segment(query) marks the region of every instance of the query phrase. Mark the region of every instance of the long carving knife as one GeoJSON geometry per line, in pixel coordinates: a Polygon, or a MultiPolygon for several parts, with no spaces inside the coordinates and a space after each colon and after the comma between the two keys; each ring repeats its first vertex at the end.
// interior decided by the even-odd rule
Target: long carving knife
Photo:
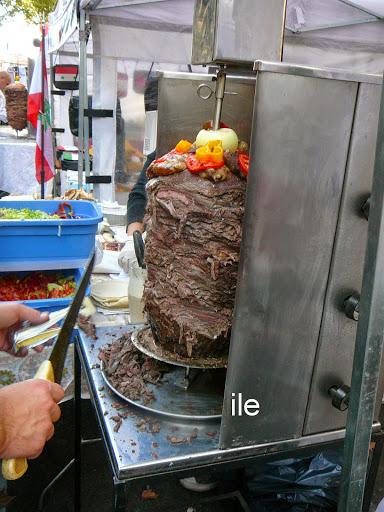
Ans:
{"type": "MultiPolygon", "coordinates": [[[[67,315],[64,320],[55,344],[48,359],[41,364],[34,378],[48,380],[52,382],[61,383],[66,356],[73,329],[84,298],[93,268],[95,257],[94,252],[88,262],[85,273],[83,275],[67,315]]],[[[23,476],[29,467],[26,459],[21,458],[19,459],[4,459],[2,462],[2,469],[3,477],[8,480],[15,480],[23,476]]]]}

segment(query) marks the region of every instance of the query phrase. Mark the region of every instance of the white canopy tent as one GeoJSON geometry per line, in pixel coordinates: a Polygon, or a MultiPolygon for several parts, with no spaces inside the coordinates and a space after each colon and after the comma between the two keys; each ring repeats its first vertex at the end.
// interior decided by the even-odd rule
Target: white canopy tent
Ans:
{"type": "MultiPolygon", "coordinates": [[[[190,63],[191,53],[194,0],[58,0],[56,8],[49,18],[49,51],[72,55],[80,49],[81,75],[86,76],[86,53],[85,20],[89,21],[92,33],[92,41],[86,50],[93,55],[93,108],[116,109],[118,67],[122,61],[131,60],[178,65],[190,63]]],[[[287,0],[287,12],[283,59],[288,62],[321,67],[334,67],[363,72],[381,72],[384,68],[384,2],[380,0],[287,0]]],[[[115,158],[116,120],[115,118],[94,118],[93,123],[93,143],[94,149],[93,166],[94,174],[113,175],[115,158]]],[[[100,199],[113,199],[113,187],[100,185],[100,199]]],[[[80,94],[84,99],[87,95],[86,82],[83,77],[80,94]]],[[[226,3],[242,2],[245,10],[248,0],[226,0],[226,3]]]]}
{"type": "MultiPolygon", "coordinates": [[[[86,76],[85,61],[85,43],[84,31],[81,23],[88,19],[92,30],[91,45],[88,41],[87,52],[93,54],[93,108],[98,109],[115,110],[118,84],[118,74],[128,61],[148,62],[148,67],[153,63],[153,69],[166,62],[165,68],[178,70],[182,64],[185,71],[190,60],[192,39],[193,0],[161,0],[146,2],[135,0],[120,2],[108,0],[104,1],[82,2],[65,0],[58,2],[56,9],[50,17],[49,51],[58,52],[64,56],[73,56],[80,50],[80,77],[86,76]],[[79,20],[73,14],[80,12],[79,20]]],[[[116,154],[116,115],[112,118],[94,118],[92,123],[93,155],[93,174],[114,176],[116,154]]],[[[109,185],[96,185],[95,190],[98,197],[103,200],[114,200],[114,188],[109,185]]],[[[80,101],[87,96],[84,77],[80,86],[80,101]]],[[[87,135],[83,142],[87,144],[87,135]]],[[[80,152],[82,143],[79,139],[80,152]]],[[[87,161],[84,167],[87,171],[87,161]]]]}

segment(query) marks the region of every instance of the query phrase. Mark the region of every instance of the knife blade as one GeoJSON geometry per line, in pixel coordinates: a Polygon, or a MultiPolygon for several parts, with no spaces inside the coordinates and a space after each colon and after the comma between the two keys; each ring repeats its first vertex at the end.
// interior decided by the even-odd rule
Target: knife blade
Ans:
{"type": "Polygon", "coordinates": [[[67,315],[64,320],[58,336],[50,355],[49,360],[52,366],[55,382],[60,384],[62,379],[64,365],[69,343],[76,320],[82,304],[94,265],[95,257],[95,253],[93,253],[88,262],[85,273],[83,275],[67,315]]]}

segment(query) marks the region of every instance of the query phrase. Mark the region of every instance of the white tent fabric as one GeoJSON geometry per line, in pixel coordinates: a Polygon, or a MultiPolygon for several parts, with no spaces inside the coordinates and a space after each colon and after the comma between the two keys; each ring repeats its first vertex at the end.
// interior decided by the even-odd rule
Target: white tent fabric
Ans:
{"type": "Polygon", "coordinates": [[[48,47],[50,53],[57,51],[73,36],[77,29],[77,2],[73,0],[58,0],[55,11],[49,15],[48,47]]]}
{"type": "MultiPolygon", "coordinates": [[[[283,55],[283,61],[319,67],[332,67],[364,73],[381,73],[384,69],[384,22],[377,17],[365,11],[350,5],[349,0],[288,0],[287,8],[286,27],[283,55]]],[[[367,0],[359,0],[359,4],[367,0]]],[[[358,4],[357,0],[353,4],[358,4]]]]}
{"type": "Polygon", "coordinates": [[[366,22],[377,21],[377,18],[357,8],[349,6],[342,1],[336,0],[289,0],[287,4],[286,24],[286,28],[293,32],[301,32],[319,29],[359,24],[366,22]]]}
{"type": "Polygon", "coordinates": [[[96,17],[92,22],[92,26],[94,45],[94,55],[119,59],[133,59],[149,61],[175,63],[184,64],[190,62],[192,46],[192,34],[185,32],[163,31],[150,30],[141,28],[121,26],[113,24],[113,19],[106,17],[96,17]]]}
{"type": "Polygon", "coordinates": [[[384,18],[384,5],[382,0],[342,0],[346,3],[359,8],[367,12],[380,17],[384,18]]]}
{"type": "MultiPolygon", "coordinates": [[[[93,135],[93,171],[95,175],[110,175],[114,179],[114,174],[116,155],[116,115],[112,118],[95,118],[92,123],[93,135]]],[[[99,109],[107,109],[116,110],[117,87],[116,75],[117,77],[116,60],[102,57],[94,57],[93,103],[92,108],[99,109]]],[[[114,185],[112,186],[99,186],[98,194],[101,201],[108,201],[113,200],[114,185]]]]}
{"type": "MultiPolygon", "coordinates": [[[[170,62],[184,64],[190,61],[192,38],[192,25],[194,6],[194,0],[154,0],[150,1],[136,0],[132,1],[126,0],[121,1],[103,0],[92,8],[93,3],[83,0],[80,4],[80,8],[86,6],[92,28],[92,33],[95,44],[93,55],[106,56],[117,58],[133,58],[140,60],[170,62]]],[[[62,51],[67,51],[72,41],[78,41],[77,27],[73,22],[73,15],[77,8],[77,0],[59,0],[55,11],[49,16],[50,30],[52,37],[49,41],[49,52],[56,52],[60,47],[62,51]],[[67,13],[67,19],[63,13],[67,13]]]]}

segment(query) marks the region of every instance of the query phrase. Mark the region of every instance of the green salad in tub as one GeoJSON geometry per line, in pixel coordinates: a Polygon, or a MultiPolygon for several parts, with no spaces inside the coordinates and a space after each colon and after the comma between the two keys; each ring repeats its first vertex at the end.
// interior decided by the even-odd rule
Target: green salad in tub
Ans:
{"type": "Polygon", "coordinates": [[[48,219],[57,219],[60,217],[55,214],[49,214],[43,211],[37,210],[33,210],[26,208],[19,209],[11,208],[0,208],[0,220],[25,220],[48,219]]]}

